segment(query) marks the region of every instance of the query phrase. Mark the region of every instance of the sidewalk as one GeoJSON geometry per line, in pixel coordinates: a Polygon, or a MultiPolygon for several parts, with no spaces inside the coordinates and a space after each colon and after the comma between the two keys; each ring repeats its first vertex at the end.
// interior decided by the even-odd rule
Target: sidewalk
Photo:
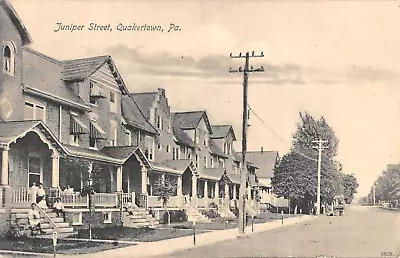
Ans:
{"type": "MultiPolygon", "coordinates": [[[[193,236],[189,236],[185,237],[177,238],[154,242],[141,243],[135,246],[121,248],[104,251],[100,253],[95,253],[79,255],[68,255],[68,257],[97,258],[100,256],[115,257],[142,257],[161,256],[173,253],[178,251],[187,250],[191,248],[195,248],[193,241],[193,236]]],[[[302,215],[301,217],[293,217],[285,219],[283,225],[281,220],[277,220],[261,224],[254,224],[254,232],[251,232],[251,226],[247,226],[245,230],[245,236],[260,232],[271,230],[278,228],[305,222],[318,217],[306,215],[302,215]]],[[[233,228],[235,229],[219,230],[196,235],[196,247],[210,244],[214,244],[221,241],[236,239],[239,235],[238,228],[233,228]]]]}

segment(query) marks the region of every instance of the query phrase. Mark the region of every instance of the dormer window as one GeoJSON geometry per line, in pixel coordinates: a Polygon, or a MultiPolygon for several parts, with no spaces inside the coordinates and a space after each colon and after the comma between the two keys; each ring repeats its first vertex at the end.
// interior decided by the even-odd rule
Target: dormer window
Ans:
{"type": "Polygon", "coordinates": [[[15,48],[12,42],[6,42],[3,46],[2,52],[3,56],[3,72],[6,74],[12,75],[12,77],[15,73],[15,68],[14,70],[15,62],[15,48]]]}
{"type": "Polygon", "coordinates": [[[116,96],[115,92],[110,92],[110,111],[113,113],[117,113],[117,103],[116,96]]]}
{"type": "Polygon", "coordinates": [[[104,94],[100,89],[96,82],[92,81],[90,81],[90,99],[89,97],[90,104],[95,105],[99,104],[98,103],[98,99],[106,98],[104,94]]]}

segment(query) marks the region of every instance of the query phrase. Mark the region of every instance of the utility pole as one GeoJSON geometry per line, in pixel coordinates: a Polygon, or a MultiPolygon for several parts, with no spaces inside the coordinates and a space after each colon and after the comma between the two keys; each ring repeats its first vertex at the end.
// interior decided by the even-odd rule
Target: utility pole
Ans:
{"type": "Polygon", "coordinates": [[[374,183],[373,190],[373,206],[377,205],[376,204],[376,183],[374,183]]]}
{"type": "Polygon", "coordinates": [[[249,60],[252,56],[252,58],[265,57],[262,51],[260,55],[255,55],[253,50],[251,56],[248,51],[244,56],[241,52],[238,56],[233,56],[231,52],[230,57],[233,58],[245,58],[245,66],[243,70],[240,66],[237,70],[233,70],[230,66],[229,73],[244,73],[243,88],[243,113],[242,136],[242,163],[243,165],[240,171],[240,178],[239,201],[239,235],[243,235],[245,227],[245,213],[246,191],[246,183],[248,175],[247,166],[246,156],[247,148],[247,138],[248,116],[248,79],[249,73],[254,72],[264,72],[264,67],[257,68],[249,67],[249,60]]]}
{"type": "Polygon", "coordinates": [[[320,195],[321,185],[320,187],[321,179],[321,172],[322,154],[322,150],[328,148],[323,146],[324,143],[328,143],[328,141],[324,140],[320,139],[315,141],[311,141],[314,143],[318,143],[318,146],[314,146],[313,148],[318,149],[319,153],[318,160],[318,165],[317,184],[317,204],[316,215],[320,215],[320,210],[321,200],[320,195]]]}

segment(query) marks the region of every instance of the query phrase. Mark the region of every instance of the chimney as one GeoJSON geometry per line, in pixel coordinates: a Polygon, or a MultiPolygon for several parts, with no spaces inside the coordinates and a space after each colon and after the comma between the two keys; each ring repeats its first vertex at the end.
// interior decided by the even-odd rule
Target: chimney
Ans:
{"type": "Polygon", "coordinates": [[[261,152],[263,155],[263,147],[261,147],[261,152]]]}

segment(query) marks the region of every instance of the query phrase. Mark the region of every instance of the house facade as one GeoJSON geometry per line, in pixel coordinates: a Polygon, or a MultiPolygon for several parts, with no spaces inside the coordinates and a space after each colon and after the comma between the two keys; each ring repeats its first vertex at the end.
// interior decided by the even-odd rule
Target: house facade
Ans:
{"type": "MultiPolygon", "coordinates": [[[[146,93],[130,93],[111,56],[106,55],[72,60],[57,60],[29,48],[32,39],[13,8],[6,0],[0,0],[0,41],[1,45],[0,98],[0,147],[1,151],[0,198],[0,230],[7,230],[19,215],[26,213],[26,209],[36,200],[36,185],[43,184],[49,203],[59,196],[67,209],[66,222],[75,227],[87,227],[90,204],[94,207],[94,215],[98,224],[123,223],[121,208],[132,200],[137,208],[146,211],[164,209],[164,203],[159,199],[158,184],[166,180],[177,183],[176,190],[166,205],[171,209],[207,209],[215,206],[225,216],[232,216],[231,208],[236,208],[239,197],[241,158],[234,150],[233,143],[236,139],[232,125],[211,125],[206,111],[172,112],[164,89],[146,93]],[[62,191],[68,184],[72,189],[72,193],[62,191]],[[94,195],[86,195],[86,189],[93,189],[94,195]]],[[[256,172],[257,165],[248,163],[247,166],[251,175],[248,180],[248,199],[257,200],[251,186],[257,182],[256,172]]],[[[56,224],[42,211],[50,224],[56,224]]],[[[247,209],[256,209],[254,205],[247,209]]]]}

